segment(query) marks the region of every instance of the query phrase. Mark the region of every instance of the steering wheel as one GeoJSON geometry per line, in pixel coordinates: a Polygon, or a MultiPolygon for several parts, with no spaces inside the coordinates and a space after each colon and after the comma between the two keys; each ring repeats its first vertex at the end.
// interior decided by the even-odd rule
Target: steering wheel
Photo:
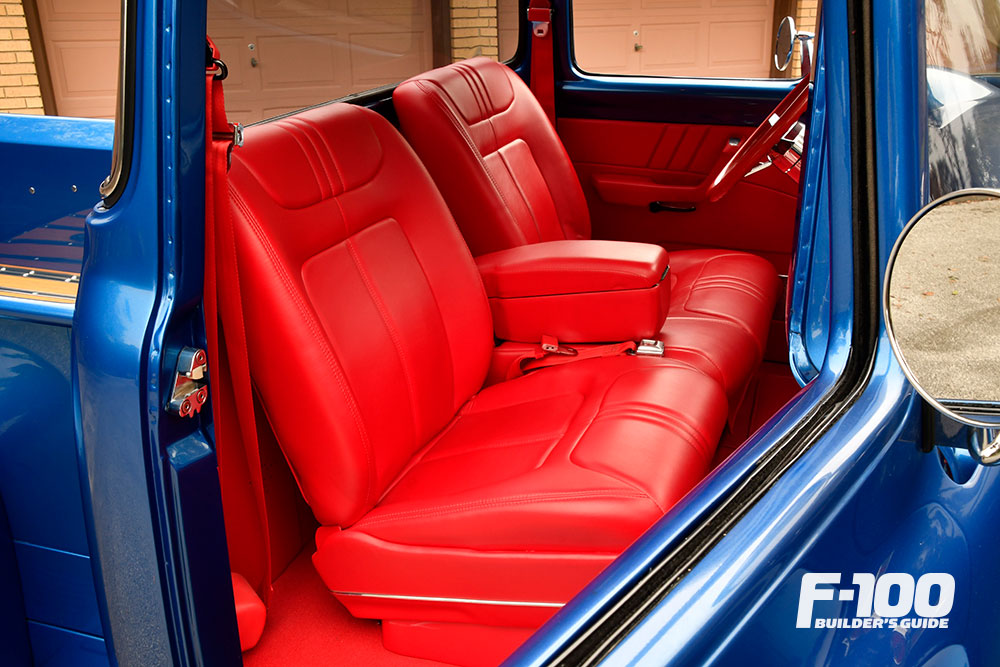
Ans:
{"type": "Polygon", "coordinates": [[[776,144],[792,127],[805,111],[808,103],[809,78],[804,76],[748,138],[717,171],[705,180],[708,184],[703,195],[705,201],[714,202],[721,198],[755,166],[760,162],[770,148],[776,144]]]}

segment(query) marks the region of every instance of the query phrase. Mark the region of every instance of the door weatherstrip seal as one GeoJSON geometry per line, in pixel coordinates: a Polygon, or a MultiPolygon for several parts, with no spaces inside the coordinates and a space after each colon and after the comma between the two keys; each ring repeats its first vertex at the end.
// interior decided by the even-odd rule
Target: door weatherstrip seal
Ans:
{"type": "Polygon", "coordinates": [[[879,331],[879,298],[876,187],[873,102],[874,98],[871,8],[864,0],[848,0],[850,71],[859,74],[850,79],[852,200],[855,310],[853,314],[851,346],[844,369],[831,389],[798,424],[766,453],[734,491],[712,509],[706,519],[678,539],[679,546],[654,565],[644,577],[605,607],[599,618],[566,643],[546,664],[584,666],[599,663],[632,631],[734,526],[799,458],[814,445],[855,402],[866,389],[872,376],[879,331]]]}

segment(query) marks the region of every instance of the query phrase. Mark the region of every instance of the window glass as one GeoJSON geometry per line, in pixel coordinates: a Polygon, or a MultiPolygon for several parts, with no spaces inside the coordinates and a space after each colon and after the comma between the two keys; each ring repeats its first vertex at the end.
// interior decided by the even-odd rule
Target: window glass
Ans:
{"type": "Polygon", "coordinates": [[[574,54],[577,65],[585,71],[597,74],[742,78],[801,77],[798,54],[786,72],[778,72],[773,66],[773,52],[776,29],[783,17],[792,15],[800,32],[815,32],[819,0],[687,0],[572,0],[574,54]]]}
{"type": "Polygon", "coordinates": [[[308,2],[289,2],[285,0],[209,0],[208,29],[228,66],[230,75],[225,84],[227,109],[230,120],[248,123],[401,81],[416,74],[458,60],[478,56],[504,60],[516,53],[518,33],[517,0],[312,0],[308,2]]]}
{"type": "Polygon", "coordinates": [[[76,0],[69,2],[54,0],[2,0],[0,6],[0,112],[55,115],[94,118],[114,118],[118,79],[120,16],[121,0],[76,0]]]}
{"type": "Polygon", "coordinates": [[[929,194],[932,199],[965,187],[1000,187],[1000,90],[1000,2],[996,0],[926,0],[925,7],[928,119],[929,194]]]}
{"type": "MultiPolygon", "coordinates": [[[[232,73],[225,87],[232,120],[246,123],[340,97],[397,82],[438,65],[479,55],[507,61],[515,55],[518,42],[518,0],[208,0],[208,30],[220,47],[232,73]]],[[[114,118],[116,105],[121,0],[1,0],[0,9],[0,112],[102,118],[114,118]]]]}

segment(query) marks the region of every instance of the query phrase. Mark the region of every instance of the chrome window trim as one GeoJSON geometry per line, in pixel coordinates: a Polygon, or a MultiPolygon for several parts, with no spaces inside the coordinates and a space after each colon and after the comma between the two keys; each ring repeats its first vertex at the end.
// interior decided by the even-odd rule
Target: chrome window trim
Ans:
{"type": "Polygon", "coordinates": [[[101,184],[99,190],[105,208],[109,208],[117,202],[121,195],[129,173],[131,164],[134,123],[134,92],[135,66],[132,45],[135,35],[135,15],[134,0],[122,0],[121,16],[119,60],[119,71],[111,171],[101,184]]]}

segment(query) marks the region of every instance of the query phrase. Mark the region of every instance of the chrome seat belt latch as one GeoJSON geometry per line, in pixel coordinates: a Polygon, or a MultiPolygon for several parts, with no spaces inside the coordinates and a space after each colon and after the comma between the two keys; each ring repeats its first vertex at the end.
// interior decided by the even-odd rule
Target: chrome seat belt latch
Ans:
{"type": "Polygon", "coordinates": [[[550,8],[536,7],[530,7],[527,11],[527,17],[532,26],[532,31],[535,36],[539,38],[544,38],[549,34],[551,22],[552,11],[550,8]]]}
{"type": "Polygon", "coordinates": [[[664,356],[665,351],[664,344],[662,341],[648,339],[642,339],[639,342],[633,354],[637,356],[651,356],[660,357],[664,356]]]}
{"type": "Polygon", "coordinates": [[[191,347],[183,347],[178,355],[175,371],[173,389],[168,407],[168,411],[181,417],[192,417],[200,411],[208,399],[207,375],[207,358],[204,350],[191,347]]]}

